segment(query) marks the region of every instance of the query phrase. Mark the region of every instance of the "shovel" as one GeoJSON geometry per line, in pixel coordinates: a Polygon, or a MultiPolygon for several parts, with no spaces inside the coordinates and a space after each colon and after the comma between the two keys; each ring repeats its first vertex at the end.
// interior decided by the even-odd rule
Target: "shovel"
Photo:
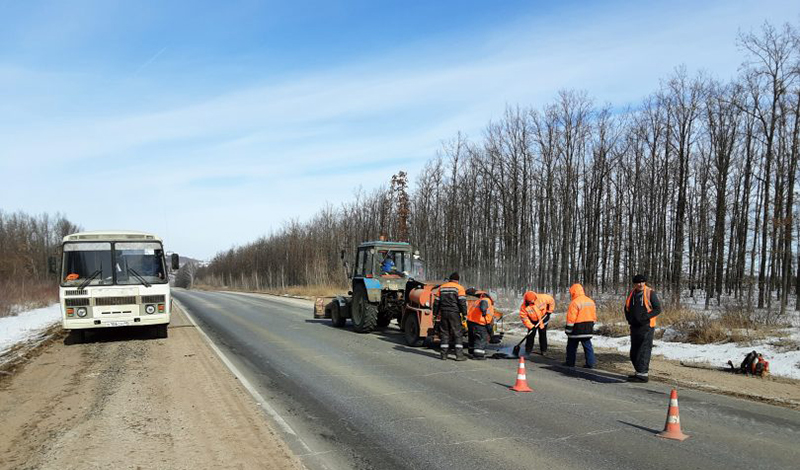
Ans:
{"type": "Polygon", "coordinates": [[[514,356],[519,357],[519,353],[521,345],[531,334],[535,333],[537,329],[541,326],[542,322],[542,319],[540,319],[539,323],[527,333],[527,335],[520,340],[520,341],[513,349],[513,354],[514,356]]]}

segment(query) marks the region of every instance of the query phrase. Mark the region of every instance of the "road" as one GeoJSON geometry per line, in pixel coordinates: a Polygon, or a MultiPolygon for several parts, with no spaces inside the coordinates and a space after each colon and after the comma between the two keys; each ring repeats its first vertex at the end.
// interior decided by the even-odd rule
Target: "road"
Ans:
{"type": "Polygon", "coordinates": [[[517,364],[516,360],[440,361],[433,350],[406,347],[396,325],[383,332],[364,335],[332,327],[329,321],[312,319],[311,302],[286,298],[223,292],[176,291],[174,296],[287,425],[282,435],[308,468],[452,469],[459,468],[638,469],[691,468],[714,469],[796,468],[799,457],[800,412],[692,390],[679,390],[682,430],[692,438],[680,443],[655,437],[664,428],[670,387],[666,383],[628,384],[615,374],[566,369],[546,359],[528,365],[528,379],[534,393],[514,393],[507,388],[515,382],[517,364]]]}

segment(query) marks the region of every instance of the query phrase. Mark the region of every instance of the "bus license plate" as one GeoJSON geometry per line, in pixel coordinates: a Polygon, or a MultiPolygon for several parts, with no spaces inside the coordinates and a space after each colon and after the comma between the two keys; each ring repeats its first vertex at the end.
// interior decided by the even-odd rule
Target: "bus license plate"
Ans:
{"type": "Polygon", "coordinates": [[[113,321],[105,323],[109,326],[128,326],[129,324],[129,322],[125,321],[113,321]]]}

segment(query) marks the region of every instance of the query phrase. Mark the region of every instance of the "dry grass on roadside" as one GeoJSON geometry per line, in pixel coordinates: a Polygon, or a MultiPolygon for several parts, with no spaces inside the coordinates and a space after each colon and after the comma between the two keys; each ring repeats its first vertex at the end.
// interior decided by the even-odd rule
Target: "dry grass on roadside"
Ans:
{"type": "Polygon", "coordinates": [[[273,293],[281,295],[286,294],[293,296],[304,297],[331,296],[347,293],[347,289],[339,287],[326,285],[312,285],[310,286],[289,286],[284,289],[268,290],[269,293],[273,293]]]}
{"type": "Polygon", "coordinates": [[[683,308],[666,308],[663,314],[659,316],[659,325],[669,327],[677,333],[677,338],[690,343],[699,344],[722,343],[727,342],[746,343],[767,338],[771,336],[778,336],[785,325],[780,325],[773,322],[768,324],[760,321],[754,317],[752,310],[739,305],[725,305],[719,313],[706,311],[701,312],[683,308]]]}
{"type": "MultiPolygon", "coordinates": [[[[706,344],[732,341],[737,342],[750,341],[763,338],[776,331],[772,328],[758,326],[746,312],[735,309],[727,309],[720,315],[716,315],[709,312],[698,312],[688,308],[680,307],[665,306],[656,321],[659,327],[656,331],[656,338],[661,340],[666,330],[671,330],[671,337],[675,340],[698,344],[706,344]]],[[[612,337],[622,337],[628,335],[630,331],[621,308],[618,304],[599,304],[597,309],[598,323],[596,330],[597,334],[612,337]]]]}
{"type": "Polygon", "coordinates": [[[12,316],[23,311],[47,306],[58,301],[58,289],[56,283],[51,281],[36,281],[26,280],[14,281],[4,280],[0,282],[0,317],[12,316]]]}
{"type": "MultiPolygon", "coordinates": [[[[277,295],[286,295],[300,297],[311,297],[332,296],[347,293],[347,288],[325,285],[312,285],[308,286],[288,286],[285,288],[264,288],[257,291],[260,292],[277,295]]],[[[213,286],[197,282],[193,285],[193,289],[202,290],[217,290],[221,289],[225,290],[253,292],[253,289],[242,288],[237,286],[213,286]]]]}
{"type": "Polygon", "coordinates": [[[630,334],[629,327],[625,319],[620,302],[609,302],[603,303],[601,302],[597,304],[597,324],[595,330],[596,334],[612,337],[622,337],[630,334]]]}

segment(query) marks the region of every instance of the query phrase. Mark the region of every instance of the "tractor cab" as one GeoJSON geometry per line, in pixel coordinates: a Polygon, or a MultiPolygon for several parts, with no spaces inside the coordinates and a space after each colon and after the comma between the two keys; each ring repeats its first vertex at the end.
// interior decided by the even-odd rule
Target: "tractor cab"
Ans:
{"type": "Polygon", "coordinates": [[[373,241],[360,244],[357,252],[352,278],[377,278],[381,277],[390,278],[403,278],[408,277],[414,263],[412,250],[409,244],[398,242],[373,241]]]}

